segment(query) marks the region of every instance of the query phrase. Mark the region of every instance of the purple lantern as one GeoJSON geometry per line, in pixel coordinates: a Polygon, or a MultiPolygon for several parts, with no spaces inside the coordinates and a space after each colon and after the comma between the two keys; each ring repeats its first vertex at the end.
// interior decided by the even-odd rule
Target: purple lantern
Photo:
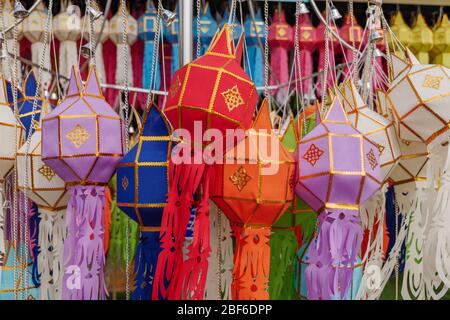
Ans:
{"type": "Polygon", "coordinates": [[[381,187],[381,173],[378,147],[352,126],[347,117],[338,98],[334,98],[328,111],[323,121],[300,141],[296,152],[298,181],[296,187],[296,193],[315,211],[320,212],[318,221],[319,229],[307,257],[309,264],[305,272],[309,299],[326,299],[347,297],[347,292],[352,278],[353,270],[360,248],[363,232],[360,222],[359,213],[359,206],[381,187]]]}
{"type": "Polygon", "coordinates": [[[59,175],[67,184],[71,197],[67,209],[66,223],[68,228],[68,234],[64,246],[64,264],[65,271],[62,288],[62,299],[68,300],[91,299],[104,299],[106,295],[103,270],[105,259],[105,255],[103,243],[104,223],[103,209],[105,204],[105,187],[115,171],[115,167],[124,154],[123,141],[123,125],[121,119],[105,100],[102,93],[95,68],[91,68],[84,88],[79,74],[73,68],[66,96],[59,106],[44,118],[42,124],[42,160],[59,175]]]}

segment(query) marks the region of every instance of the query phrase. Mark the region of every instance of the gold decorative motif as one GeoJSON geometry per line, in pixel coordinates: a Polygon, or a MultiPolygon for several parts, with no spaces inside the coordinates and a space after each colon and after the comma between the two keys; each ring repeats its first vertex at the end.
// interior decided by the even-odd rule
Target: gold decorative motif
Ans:
{"type": "Polygon", "coordinates": [[[304,159],[309,162],[313,167],[320,158],[323,155],[324,151],[318,148],[315,144],[311,144],[309,148],[303,156],[303,160],[304,159]]]}
{"type": "Polygon", "coordinates": [[[309,40],[311,37],[311,33],[309,31],[305,31],[301,34],[303,35],[301,36],[303,40],[309,40]]]}
{"type": "Polygon", "coordinates": [[[126,190],[129,185],[129,181],[126,176],[123,176],[121,183],[123,190],[126,190]]]}
{"type": "Polygon", "coordinates": [[[277,28],[277,35],[280,37],[285,37],[287,33],[287,26],[283,25],[278,25],[277,28]]]}
{"type": "Polygon", "coordinates": [[[402,139],[401,142],[407,146],[408,146],[412,143],[411,142],[405,139],[402,139]]]}
{"type": "Polygon", "coordinates": [[[442,76],[435,76],[428,74],[424,76],[426,77],[425,78],[422,87],[436,89],[436,90],[440,89],[441,82],[443,78],[442,76]]]}
{"type": "Polygon", "coordinates": [[[171,97],[174,97],[178,92],[181,87],[181,82],[179,78],[179,76],[177,76],[172,85],[170,89],[170,93],[171,97]]]}
{"type": "Polygon", "coordinates": [[[246,185],[251,179],[246,170],[242,165],[238,170],[234,172],[232,176],[229,177],[230,181],[235,185],[238,190],[238,191],[242,191],[243,189],[246,185]]]}
{"type": "Polygon", "coordinates": [[[50,167],[46,165],[42,165],[40,169],[38,169],[38,172],[43,176],[50,182],[56,174],[55,173],[50,167]]]}
{"type": "Polygon", "coordinates": [[[369,149],[371,150],[366,154],[367,160],[368,160],[370,165],[373,171],[375,168],[378,164],[378,162],[375,156],[373,149],[369,149]]]}
{"type": "Polygon", "coordinates": [[[74,144],[76,148],[80,148],[91,136],[80,124],[76,125],[74,129],[67,134],[66,137],[74,144]]]}
{"type": "Polygon", "coordinates": [[[382,154],[385,149],[385,147],[380,144],[378,144],[378,148],[380,155],[382,154]]]}
{"type": "Polygon", "coordinates": [[[243,104],[244,104],[244,101],[241,96],[238,89],[237,85],[234,86],[234,87],[225,91],[221,93],[230,112],[238,107],[243,104]]]}

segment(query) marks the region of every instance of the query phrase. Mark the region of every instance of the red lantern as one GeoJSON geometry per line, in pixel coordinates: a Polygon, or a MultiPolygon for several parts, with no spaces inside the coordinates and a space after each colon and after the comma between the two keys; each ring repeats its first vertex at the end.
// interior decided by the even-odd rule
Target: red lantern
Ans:
{"type": "MultiPolygon", "coordinates": [[[[355,17],[350,12],[345,16],[344,23],[340,29],[340,35],[342,39],[351,44],[357,48],[359,48],[362,42],[362,38],[363,30],[361,26],[358,23],[355,17]]],[[[344,56],[344,62],[348,62],[350,66],[354,58],[358,58],[353,56],[354,54],[351,49],[345,47],[343,52],[344,56]]],[[[348,65],[345,69],[345,75],[349,70],[348,65]]]]}
{"type": "MultiPolygon", "coordinates": [[[[303,78],[312,74],[313,72],[313,59],[312,54],[317,44],[317,39],[315,29],[312,24],[310,18],[309,14],[304,14],[298,16],[298,40],[300,60],[300,66],[296,69],[299,70],[302,77],[303,78]]],[[[303,80],[301,86],[303,94],[309,94],[312,87],[312,78],[307,80],[303,80]]]]}
{"type": "Polygon", "coordinates": [[[209,179],[211,172],[211,166],[207,166],[203,160],[203,149],[209,145],[211,141],[203,142],[203,134],[205,129],[216,129],[223,135],[227,135],[227,129],[249,129],[258,97],[255,86],[240,65],[243,43],[242,36],[236,49],[228,25],[224,25],[221,31],[216,34],[208,51],[202,56],[175,72],[166,102],[165,112],[174,129],[174,135],[179,137],[182,142],[175,151],[190,147],[187,157],[192,161],[179,164],[171,163],[170,171],[172,184],[168,196],[168,203],[164,210],[160,236],[162,251],[158,259],[152,296],[155,300],[159,298],[180,299],[202,299],[204,295],[209,253],[209,209],[208,205],[209,191],[209,179]],[[189,221],[190,211],[194,203],[194,193],[199,200],[198,208],[194,223],[194,234],[192,243],[188,248],[187,260],[183,261],[183,248],[186,228],[189,221]]]}

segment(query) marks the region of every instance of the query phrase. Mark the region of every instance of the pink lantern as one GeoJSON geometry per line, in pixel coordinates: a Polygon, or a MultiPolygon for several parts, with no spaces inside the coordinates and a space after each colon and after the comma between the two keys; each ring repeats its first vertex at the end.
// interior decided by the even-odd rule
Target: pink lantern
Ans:
{"type": "Polygon", "coordinates": [[[79,74],[73,68],[66,96],[59,106],[43,119],[42,128],[42,160],[67,183],[71,196],[67,209],[67,218],[68,234],[64,246],[65,275],[63,280],[62,299],[104,299],[106,294],[103,270],[105,259],[105,255],[103,243],[104,221],[103,208],[105,204],[105,187],[113,174],[116,165],[123,155],[123,134],[124,130],[121,119],[105,100],[103,96],[95,69],[90,70],[84,89],[79,74]],[[80,283],[73,283],[78,278],[80,283]]]}
{"type": "Polygon", "coordinates": [[[334,98],[324,120],[300,141],[296,153],[298,163],[296,193],[315,211],[320,212],[319,221],[319,232],[307,255],[308,263],[306,274],[308,290],[308,297],[312,299],[329,299],[333,297],[346,297],[363,234],[359,216],[359,205],[363,203],[381,187],[381,173],[378,147],[353,127],[348,119],[338,98],[334,98]]]}
{"type": "MultiPolygon", "coordinates": [[[[315,30],[311,22],[309,14],[304,14],[299,16],[298,29],[298,38],[300,61],[300,65],[298,69],[302,77],[303,78],[312,74],[313,72],[313,59],[312,54],[317,44],[317,38],[315,30]]],[[[310,93],[312,86],[312,78],[307,80],[303,80],[301,85],[303,93],[306,94],[310,93]]]]}

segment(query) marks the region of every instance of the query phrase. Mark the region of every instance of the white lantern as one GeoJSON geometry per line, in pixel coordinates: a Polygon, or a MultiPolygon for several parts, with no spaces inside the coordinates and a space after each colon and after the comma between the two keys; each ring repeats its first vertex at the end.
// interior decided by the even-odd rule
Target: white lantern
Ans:
{"type": "Polygon", "coordinates": [[[348,118],[356,129],[365,135],[369,139],[377,145],[380,153],[380,165],[382,173],[382,181],[385,183],[395,167],[397,166],[401,155],[399,143],[395,131],[393,121],[372,110],[365,104],[352,81],[343,84],[337,92],[341,97],[344,102],[343,105],[347,106],[347,110],[348,118]]]}
{"type": "Polygon", "coordinates": [[[123,5],[119,5],[119,8],[116,14],[110,21],[110,26],[109,35],[111,40],[116,44],[117,48],[117,62],[116,73],[115,78],[116,84],[124,84],[126,80],[129,85],[133,85],[133,77],[131,55],[131,51],[130,46],[137,40],[138,34],[138,25],[137,21],[129,12],[127,8],[125,8],[126,11],[128,23],[126,27],[127,38],[126,36],[127,44],[122,44],[123,29],[122,6],[123,5]],[[128,79],[125,79],[125,74],[124,70],[126,66],[124,65],[123,61],[123,55],[125,51],[129,58],[128,61],[128,79]]]}
{"type": "MultiPolygon", "coordinates": [[[[38,243],[41,249],[38,259],[38,271],[41,275],[41,299],[59,299],[61,282],[63,275],[63,245],[66,235],[65,212],[69,197],[65,187],[65,182],[49,167],[42,161],[41,144],[41,120],[38,126],[33,134],[32,133],[30,144],[25,143],[17,153],[17,158],[16,162],[18,177],[18,186],[20,190],[24,191],[29,198],[38,205],[41,221],[39,225],[39,236],[38,243]]],[[[48,103],[44,102],[42,108],[41,115],[41,119],[50,111],[48,103]]]]}
{"type": "MultiPolygon", "coordinates": [[[[22,22],[24,35],[31,43],[32,60],[35,64],[40,65],[42,53],[44,48],[44,36],[45,24],[47,20],[47,14],[45,6],[43,0],[37,7],[36,9],[32,11],[28,17],[22,22]]],[[[43,72],[41,80],[42,89],[47,90],[50,85],[52,77],[50,73],[46,72],[43,72]]],[[[47,48],[46,53],[44,57],[44,62],[43,66],[47,69],[51,69],[50,48],[47,43],[47,48]]],[[[34,67],[35,74],[38,74],[38,68],[34,67]]],[[[50,39],[50,33],[47,38],[50,39]]]]}
{"type": "Polygon", "coordinates": [[[67,6],[67,1],[61,0],[61,12],[53,18],[53,31],[56,38],[60,41],[59,56],[59,72],[68,79],[70,76],[72,66],[78,64],[78,57],[77,40],[79,40],[81,33],[81,21],[80,17],[81,13],[79,7],[71,4],[71,0],[67,6]]]}
{"type": "MultiPolygon", "coordinates": [[[[15,21],[13,14],[13,5],[11,0],[5,0],[3,6],[3,24],[5,28],[13,25],[15,21]]],[[[5,34],[5,45],[4,49],[10,53],[14,53],[14,45],[18,46],[17,47],[17,52],[20,52],[20,41],[14,42],[14,36],[13,29],[12,29],[5,34]]],[[[1,62],[1,70],[6,80],[12,80],[11,69],[13,59],[8,53],[5,58],[1,62]]],[[[16,28],[17,28],[17,36],[19,41],[23,36],[23,29],[22,24],[18,24],[16,28]]],[[[22,79],[21,70],[21,65],[20,61],[17,61],[17,67],[16,71],[17,79],[22,79]]]]}

